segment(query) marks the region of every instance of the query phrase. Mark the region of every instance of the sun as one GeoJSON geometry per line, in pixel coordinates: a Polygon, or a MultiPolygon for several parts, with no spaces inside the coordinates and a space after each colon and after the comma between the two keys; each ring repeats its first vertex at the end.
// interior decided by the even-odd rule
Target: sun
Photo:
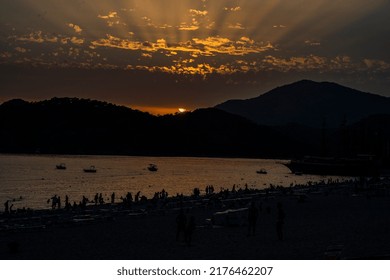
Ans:
{"type": "Polygon", "coordinates": [[[183,113],[187,111],[187,109],[183,108],[178,108],[179,113],[183,113]]]}

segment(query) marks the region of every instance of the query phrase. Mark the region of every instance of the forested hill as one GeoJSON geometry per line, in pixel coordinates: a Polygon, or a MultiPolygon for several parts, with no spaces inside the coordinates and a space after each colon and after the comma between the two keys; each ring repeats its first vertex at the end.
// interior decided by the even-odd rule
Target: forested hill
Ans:
{"type": "Polygon", "coordinates": [[[8,101],[0,105],[0,153],[39,153],[62,154],[106,154],[139,155],[190,156],[251,157],[285,157],[294,156],[303,152],[303,147],[296,141],[290,140],[282,134],[267,126],[261,126],[243,118],[217,109],[199,109],[192,112],[172,115],[155,116],[125,107],[95,100],[72,98],[54,98],[49,100],[34,102],[28,102],[18,99],[8,101]]]}

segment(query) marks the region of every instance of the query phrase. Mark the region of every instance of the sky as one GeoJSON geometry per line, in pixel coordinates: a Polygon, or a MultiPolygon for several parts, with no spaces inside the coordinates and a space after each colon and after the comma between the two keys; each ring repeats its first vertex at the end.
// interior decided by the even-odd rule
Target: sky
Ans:
{"type": "Polygon", "coordinates": [[[47,99],[54,97],[71,97],[90,98],[127,106],[156,114],[174,113],[180,108],[191,110],[203,107],[211,107],[230,99],[245,99],[255,97],[275,87],[303,79],[335,82],[361,90],[390,97],[390,0],[346,0],[340,1],[316,0],[108,0],[0,0],[0,103],[16,97],[31,101],[47,99]]]}

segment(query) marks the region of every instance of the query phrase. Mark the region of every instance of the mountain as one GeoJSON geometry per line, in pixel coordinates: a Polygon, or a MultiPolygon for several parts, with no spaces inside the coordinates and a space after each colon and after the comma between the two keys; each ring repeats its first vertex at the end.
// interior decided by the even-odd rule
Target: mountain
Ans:
{"type": "Polygon", "coordinates": [[[52,154],[103,154],[181,156],[277,157],[292,156],[301,151],[303,147],[296,141],[291,141],[280,133],[269,127],[259,125],[242,117],[238,116],[213,108],[196,110],[188,113],[162,116],[155,116],[125,107],[93,100],[73,98],[54,98],[49,100],[34,102],[28,102],[21,100],[11,100],[0,105],[0,152],[7,153],[33,153],[37,152],[52,154]]]}
{"type": "Polygon", "coordinates": [[[268,125],[284,125],[293,123],[311,127],[320,127],[325,126],[329,128],[335,128],[346,122],[351,124],[371,115],[376,114],[390,114],[390,98],[363,92],[333,83],[327,82],[316,82],[307,80],[303,80],[294,83],[276,88],[266,93],[254,98],[245,100],[230,100],[216,106],[215,107],[222,110],[242,116],[259,124],[268,125]]]}

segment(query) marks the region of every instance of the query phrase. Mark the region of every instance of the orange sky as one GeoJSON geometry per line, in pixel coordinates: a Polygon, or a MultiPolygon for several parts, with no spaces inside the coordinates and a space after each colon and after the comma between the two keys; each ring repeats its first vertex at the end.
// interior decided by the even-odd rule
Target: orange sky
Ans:
{"type": "Polygon", "coordinates": [[[35,0],[20,0],[16,1],[0,1],[0,101],[13,98],[40,99],[56,96],[85,97],[123,104],[132,104],[134,108],[144,108],[155,113],[164,112],[174,112],[179,107],[195,108],[215,105],[231,98],[240,99],[254,97],[274,87],[302,79],[324,80],[336,82],[362,90],[389,96],[390,74],[390,16],[390,2],[386,0],[347,0],[343,1],[311,0],[264,0],[260,1],[246,0],[120,0],[116,1],[96,0],[35,0]]]}
{"type": "Polygon", "coordinates": [[[170,114],[181,113],[179,110],[179,108],[158,107],[142,106],[127,105],[127,107],[128,107],[139,110],[144,112],[148,112],[154,115],[163,115],[170,114]]]}

